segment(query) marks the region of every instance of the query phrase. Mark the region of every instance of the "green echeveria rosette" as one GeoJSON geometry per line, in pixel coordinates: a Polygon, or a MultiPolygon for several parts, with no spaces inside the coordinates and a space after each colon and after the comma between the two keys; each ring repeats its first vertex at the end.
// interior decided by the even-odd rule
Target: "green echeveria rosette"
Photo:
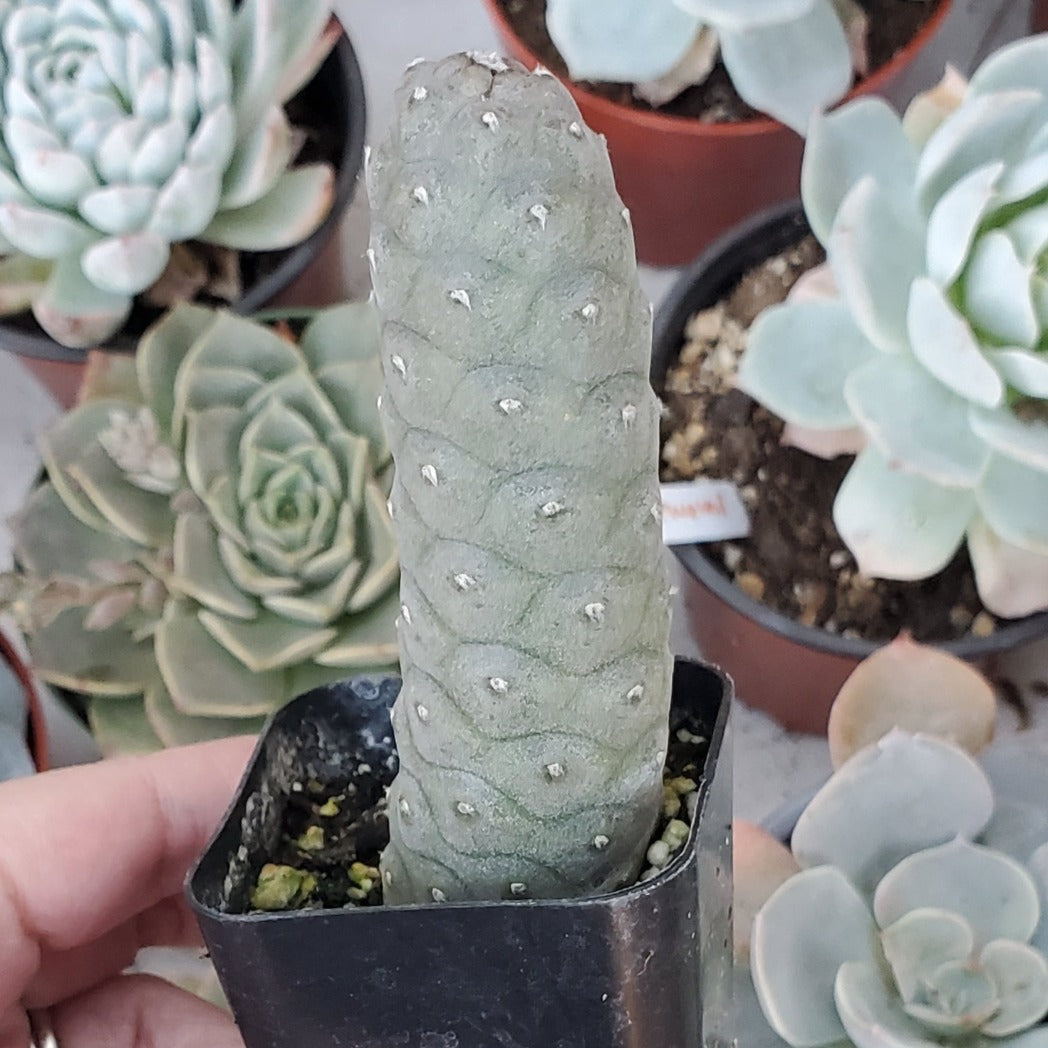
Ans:
{"type": "Polygon", "coordinates": [[[826,247],[834,293],[803,296],[765,312],[754,326],[740,372],[740,385],[790,424],[796,444],[860,451],[837,495],[833,519],[865,574],[901,580],[924,579],[944,568],[966,538],[981,599],[995,613],[1013,618],[1048,606],[1048,38],[1042,35],[1006,47],[987,60],[967,84],[952,70],[939,88],[915,100],[902,121],[878,99],[854,102],[813,124],[803,167],[803,198],[811,228],[826,247]]]}
{"type": "Polygon", "coordinates": [[[58,343],[79,348],[94,345],[115,333],[126,319],[134,296],[150,287],[166,270],[172,244],[194,239],[237,250],[274,250],[296,244],[312,232],[330,209],[334,174],[327,164],[291,166],[300,143],[281,107],[313,74],[335,39],[330,0],[245,0],[236,6],[223,0],[0,0],[0,256],[1,310],[18,311],[31,306],[37,321],[58,343]]]}
{"type": "Polygon", "coordinates": [[[264,325],[190,306],[178,307],[145,335],[134,360],[109,358],[95,397],[68,413],[42,441],[49,482],[36,489],[16,523],[16,553],[25,580],[35,583],[30,648],[35,668],[47,681],[92,695],[91,720],[106,749],[172,744],[257,728],[261,718],[303,690],[360,671],[387,671],[396,664],[397,558],[386,505],[391,459],[378,419],[376,399],[381,382],[377,320],[370,306],[358,303],[319,313],[296,342],[264,325]]]}
{"type": "Polygon", "coordinates": [[[750,953],[753,982],[763,1014],[777,1035],[794,1048],[815,1048],[849,1042],[860,1048],[930,1048],[934,1046],[1045,1048],[1048,1035],[1048,814],[1027,802],[1048,784],[1044,764],[1017,797],[994,800],[990,779],[974,760],[951,742],[896,731],[845,762],[802,814],[793,835],[792,851],[801,868],[769,897],[754,921],[750,953]]]}

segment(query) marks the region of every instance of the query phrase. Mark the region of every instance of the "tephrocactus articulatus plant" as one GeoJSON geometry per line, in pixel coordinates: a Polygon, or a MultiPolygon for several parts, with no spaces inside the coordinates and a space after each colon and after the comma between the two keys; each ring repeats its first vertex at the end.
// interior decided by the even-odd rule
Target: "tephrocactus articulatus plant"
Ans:
{"type": "Polygon", "coordinates": [[[375,287],[384,322],[384,417],[397,468],[391,503],[402,563],[400,646],[404,685],[393,714],[401,768],[389,796],[391,842],[383,857],[384,898],[389,903],[574,896],[620,887],[638,872],[660,805],[672,666],[668,643],[668,585],[662,558],[657,458],[658,409],[647,380],[651,311],[638,283],[629,217],[617,197],[603,140],[583,125],[573,101],[556,80],[492,58],[462,55],[409,69],[389,138],[369,159],[375,287]]]}

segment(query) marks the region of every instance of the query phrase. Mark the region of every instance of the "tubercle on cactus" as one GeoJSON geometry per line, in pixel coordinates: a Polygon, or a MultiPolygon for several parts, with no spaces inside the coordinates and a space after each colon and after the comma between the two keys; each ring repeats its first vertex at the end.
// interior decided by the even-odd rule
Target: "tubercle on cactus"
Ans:
{"type": "Polygon", "coordinates": [[[637,875],[661,801],[669,695],[668,600],[657,514],[657,406],[646,379],[651,310],[639,287],[627,214],[616,195],[603,141],[583,129],[575,105],[557,81],[490,58],[457,56],[440,63],[416,63],[408,72],[390,139],[370,156],[368,177],[374,217],[370,259],[385,327],[383,416],[398,465],[391,499],[403,567],[399,637],[404,686],[393,716],[402,770],[390,793],[391,844],[382,861],[388,903],[470,898],[565,897],[619,886],[637,875]]]}

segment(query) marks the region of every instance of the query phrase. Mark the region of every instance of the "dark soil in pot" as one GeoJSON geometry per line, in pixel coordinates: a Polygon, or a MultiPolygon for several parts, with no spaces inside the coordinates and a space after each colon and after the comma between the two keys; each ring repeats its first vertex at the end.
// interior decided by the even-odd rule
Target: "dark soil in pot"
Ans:
{"type": "Polygon", "coordinates": [[[861,576],[832,522],[834,497],[852,461],[851,455],[825,460],[781,443],[783,421],[731,385],[749,327],[761,310],[784,299],[799,276],[823,260],[822,248],[801,228],[798,240],[747,271],[716,304],[693,314],[660,394],[667,408],[662,435],[661,480],[689,480],[699,476],[731,480],[738,486],[751,514],[752,532],[748,539],[707,544],[706,553],[743,592],[799,622],[848,637],[885,641],[905,628],[921,641],[945,641],[971,634],[984,637],[996,631],[998,622],[979,601],[967,552],[962,549],[944,571],[925,581],[904,583],[861,576]]]}
{"type": "MultiPolygon", "coordinates": [[[[204,306],[229,307],[242,315],[256,312],[300,276],[334,234],[353,195],[363,156],[366,115],[362,74],[350,40],[344,33],[316,75],[284,108],[292,126],[304,139],[295,164],[326,162],[336,171],[331,210],[321,224],[307,239],[286,249],[258,252],[229,252],[191,241],[187,245],[194,257],[206,263],[215,293],[200,293],[192,300],[204,306]]],[[[43,333],[30,313],[4,318],[0,333],[0,347],[26,356],[57,361],[83,363],[86,351],[60,346],[43,333]]],[[[132,312],[121,331],[100,348],[130,353],[145,330],[161,316],[166,307],[151,303],[148,289],[136,298],[132,312]]]]}
{"type": "MultiPolygon", "coordinates": [[[[871,73],[883,66],[908,44],[934,15],[940,5],[939,1],[916,3],[911,0],[858,0],[868,14],[870,26],[868,44],[871,73]]],[[[722,63],[718,62],[716,68],[705,83],[691,87],[658,111],[667,115],[696,118],[706,122],[732,122],[758,118],[762,115],[739,98],[722,63]]],[[[497,0],[517,34],[546,67],[560,76],[568,78],[566,66],[551,40],[546,27],[546,0],[497,0]]],[[[634,95],[630,84],[583,82],[583,86],[604,98],[641,109],[652,109],[648,103],[634,95]]]]}
{"type": "MultiPolygon", "coordinates": [[[[388,756],[375,767],[373,759],[356,765],[351,774],[331,780],[306,779],[293,781],[281,800],[284,806],[274,845],[259,854],[245,872],[245,884],[254,885],[250,898],[241,892],[238,901],[251,911],[379,906],[383,901],[378,862],[389,836],[385,793],[397,771],[396,752],[391,749],[388,756]]],[[[655,875],[686,839],[709,746],[710,725],[687,719],[679,711],[667,748],[663,810],[649,842],[650,862],[640,875],[642,880],[655,875]]],[[[506,899],[527,897],[524,891],[506,899]]]]}

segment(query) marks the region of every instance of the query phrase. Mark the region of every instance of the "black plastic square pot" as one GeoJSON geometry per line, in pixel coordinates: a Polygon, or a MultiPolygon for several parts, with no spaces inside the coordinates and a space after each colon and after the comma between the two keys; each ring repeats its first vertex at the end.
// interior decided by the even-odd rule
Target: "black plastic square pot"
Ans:
{"type": "Polygon", "coordinates": [[[396,770],[389,711],[400,680],[356,681],[310,692],[274,715],[261,739],[227,817],[187,882],[187,891],[248,1048],[694,1048],[727,1041],[731,971],[731,809],[730,680],[710,667],[678,659],[674,674],[671,730],[686,727],[709,738],[709,748],[690,835],[683,849],[657,877],[601,897],[564,901],[531,900],[318,910],[273,914],[229,912],[244,908],[247,876],[277,832],[292,782],[356,780],[362,804],[373,804],[396,770]]]}

